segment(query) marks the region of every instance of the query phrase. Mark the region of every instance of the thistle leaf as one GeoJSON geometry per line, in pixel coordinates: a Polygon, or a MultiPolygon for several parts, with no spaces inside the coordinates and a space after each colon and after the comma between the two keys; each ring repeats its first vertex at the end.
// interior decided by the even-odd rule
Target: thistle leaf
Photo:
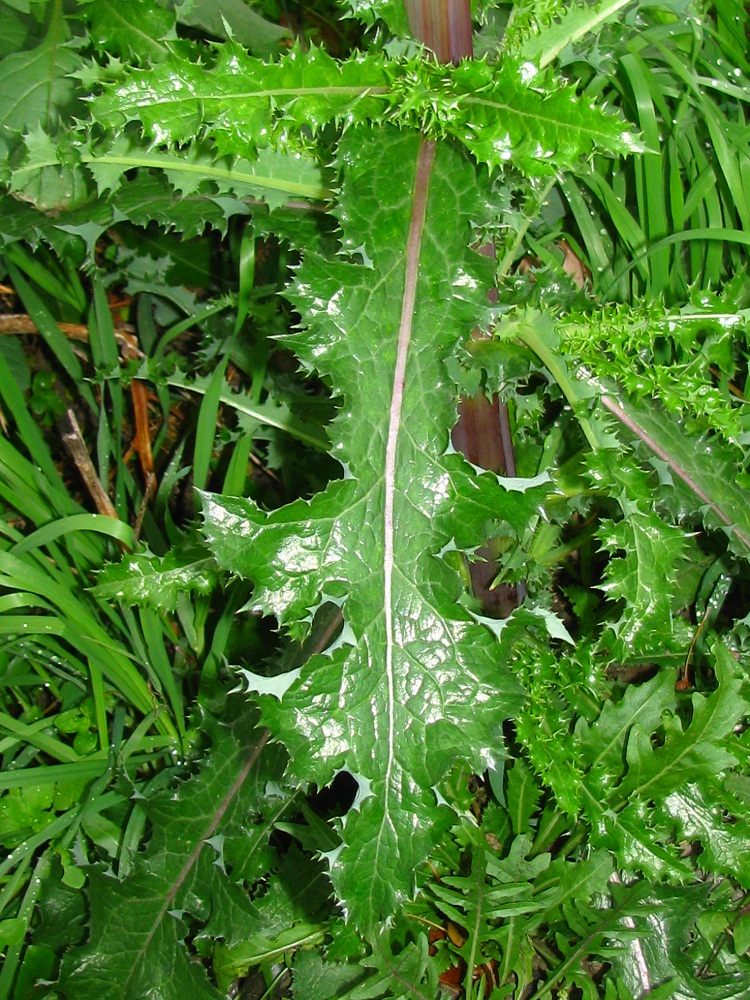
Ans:
{"type": "Polygon", "coordinates": [[[293,994],[294,1000],[330,1000],[330,996],[344,997],[349,989],[363,977],[358,968],[343,964],[326,963],[318,952],[301,951],[294,962],[294,973],[293,994]]]}
{"type": "Polygon", "coordinates": [[[566,47],[573,44],[587,34],[594,31],[604,23],[616,17],[632,0],[601,0],[597,4],[567,5],[561,10],[559,19],[550,24],[541,26],[538,31],[523,43],[520,54],[522,58],[543,67],[548,65],[557,58],[566,47]]]}
{"type": "Polygon", "coordinates": [[[99,599],[122,601],[129,605],[142,605],[165,611],[173,611],[177,606],[180,595],[188,593],[209,593],[218,583],[217,569],[212,558],[200,546],[187,544],[181,547],[176,546],[161,558],[149,552],[138,553],[126,557],[119,563],[110,564],[99,574],[97,584],[93,591],[99,599]]]}
{"type": "Polygon", "coordinates": [[[244,49],[232,41],[219,46],[215,61],[208,66],[192,53],[187,58],[173,51],[165,62],[146,71],[133,71],[113,83],[104,94],[93,102],[94,119],[117,130],[131,121],[141,121],[145,134],[162,145],[192,141],[202,128],[209,128],[223,152],[246,155],[259,145],[269,145],[274,137],[281,140],[290,129],[303,127],[315,131],[332,120],[347,118],[353,122],[381,115],[384,102],[373,95],[388,88],[384,58],[377,56],[358,56],[340,64],[319,48],[306,53],[296,48],[274,65],[249,57],[244,49]]]}
{"type": "Polygon", "coordinates": [[[675,711],[676,703],[673,677],[665,672],[642,684],[629,686],[619,702],[606,701],[598,719],[590,727],[582,717],[576,726],[575,737],[589,771],[587,782],[595,792],[595,797],[599,796],[604,787],[611,786],[622,778],[626,767],[624,747],[629,733],[634,725],[639,725],[644,731],[652,733],[659,727],[664,711],[675,711]]]}
{"type": "Polygon", "coordinates": [[[724,789],[721,781],[706,773],[700,781],[676,790],[665,798],[654,814],[654,829],[661,820],[666,836],[671,833],[681,840],[696,842],[701,845],[700,868],[717,876],[726,875],[734,877],[746,891],[750,886],[750,860],[746,846],[750,841],[750,824],[746,818],[747,808],[724,789]]]}
{"type": "Polygon", "coordinates": [[[22,165],[11,172],[9,188],[21,200],[30,202],[42,211],[56,214],[66,209],[79,207],[91,199],[87,179],[66,142],[55,143],[41,127],[37,126],[28,131],[23,140],[24,154],[22,165]]]}
{"type": "Polygon", "coordinates": [[[346,0],[345,6],[350,10],[352,15],[359,18],[369,25],[374,23],[381,18],[395,34],[404,36],[409,34],[409,28],[406,13],[406,7],[402,0],[346,0]]]}
{"type": "Polygon", "coordinates": [[[84,154],[84,161],[96,179],[100,195],[109,190],[117,191],[128,173],[137,168],[163,171],[172,186],[184,196],[196,193],[205,194],[215,193],[219,196],[265,200],[271,208],[278,207],[292,197],[322,200],[329,195],[322,183],[319,168],[308,158],[265,149],[252,160],[236,157],[217,158],[204,146],[194,144],[179,153],[145,150],[121,135],[110,149],[90,151],[84,154]]]}
{"type": "Polygon", "coordinates": [[[661,641],[672,634],[672,603],[678,577],[688,564],[691,544],[682,529],[667,524],[653,512],[633,512],[629,517],[616,523],[604,522],[601,535],[604,547],[612,554],[624,553],[609,560],[602,588],[610,599],[625,599],[623,614],[617,623],[610,626],[615,638],[609,651],[612,659],[626,660],[638,651],[648,653],[659,647],[661,641]]]}
{"type": "MultiPolygon", "coordinates": [[[[697,840],[705,850],[699,862],[718,873],[730,870],[745,883],[750,875],[746,862],[734,868],[726,858],[717,857],[716,840],[723,823],[715,809],[739,810],[739,804],[729,793],[721,791],[721,775],[737,764],[728,742],[738,721],[748,713],[749,705],[734,657],[718,642],[712,650],[718,686],[712,694],[692,694],[692,720],[684,725],[678,715],[665,714],[660,727],[654,726],[660,702],[666,708],[669,702],[666,681],[650,681],[646,695],[631,694],[627,706],[636,709],[623,743],[626,772],[622,780],[602,797],[602,785],[591,782],[587,797],[587,809],[596,827],[595,841],[615,852],[620,867],[626,871],[638,871],[651,878],[690,879],[693,864],[679,855],[679,841],[697,840]],[[663,733],[655,746],[653,740],[655,730],[663,733]],[[718,775],[717,781],[705,776],[718,775]]],[[[744,843],[745,827],[744,819],[737,828],[725,827],[724,838],[736,836],[738,845],[744,843]]],[[[612,722],[616,716],[624,722],[625,703],[622,709],[611,711],[601,727],[603,733],[613,730],[612,722]]],[[[613,742],[608,740],[602,760],[610,759],[613,742]]]]}
{"type": "Polygon", "coordinates": [[[210,66],[173,53],[167,61],[147,71],[134,71],[114,83],[92,104],[96,120],[115,129],[140,120],[145,134],[159,144],[181,144],[204,132],[212,136],[222,154],[245,156],[260,145],[285,145],[334,121],[347,125],[388,119],[417,129],[433,138],[451,137],[467,147],[478,161],[496,169],[512,165],[533,177],[569,168],[594,150],[626,154],[643,148],[622,119],[580,100],[575,89],[538,73],[535,67],[508,60],[498,65],[480,61],[465,61],[458,66],[442,66],[422,57],[391,62],[381,55],[357,56],[339,63],[318,48],[304,54],[297,48],[272,66],[251,58],[235,43],[225,43],[210,66]]]}
{"type": "Polygon", "coordinates": [[[630,947],[612,951],[610,960],[618,975],[619,989],[612,999],[627,996],[644,997],[644,972],[649,982],[661,984],[647,991],[649,998],[677,997],[681,1000],[729,1000],[746,995],[750,985],[749,973],[739,964],[716,965],[716,972],[708,977],[696,959],[696,951],[690,946],[702,939],[695,924],[703,918],[717,916],[716,910],[722,905],[712,898],[714,888],[708,880],[689,886],[655,886],[645,902],[643,918],[636,923],[643,929],[636,940],[631,940],[630,947]],[[624,993],[628,986],[632,992],[624,993]]]}
{"type": "Polygon", "coordinates": [[[484,199],[474,168],[454,150],[387,127],[369,135],[350,133],[339,154],[347,169],[339,207],[344,252],[363,257],[368,263],[330,262],[309,253],[297,275],[294,303],[308,329],[289,339],[304,362],[330,378],[344,402],[332,429],[333,452],[346,466],[347,476],[313,498],[266,514],[249,501],[227,497],[204,497],[205,530],[218,564],[255,582],[254,603],[299,637],[323,598],[340,602],[346,625],[336,649],[311,659],[280,702],[268,695],[261,699],[265,720],[290,749],[290,778],[325,785],[337,769],[347,768],[360,783],[361,804],[346,820],[342,852],[330,860],[335,891],[358,926],[369,931],[413,893],[414,871],[434,844],[438,826],[450,819],[431,789],[458,757],[481,771],[501,754],[501,723],[519,704],[521,691],[503,669],[497,637],[457,601],[462,592],[458,576],[439,556],[445,548],[469,549],[481,543],[486,521],[503,520],[518,533],[550,489],[546,482],[502,481],[490,473],[479,475],[457,454],[448,454],[449,430],[457,416],[444,362],[469,334],[486,307],[487,259],[467,248],[484,199]]]}
{"type": "Polygon", "coordinates": [[[81,17],[86,22],[90,41],[98,51],[128,59],[156,62],[164,58],[168,50],[164,42],[164,38],[175,37],[175,17],[173,9],[154,0],[89,0],[80,4],[81,17]]]}
{"type": "Polygon", "coordinates": [[[219,998],[225,995],[211,984],[202,965],[191,954],[185,938],[210,921],[215,934],[229,941],[258,931],[257,915],[248,900],[247,890],[223,871],[222,838],[244,836],[247,851],[256,848],[255,862],[267,856],[271,821],[255,823],[259,812],[274,812],[274,804],[265,801],[266,782],[279,778],[280,752],[264,751],[260,770],[256,764],[261,743],[252,753],[253,731],[246,717],[230,728],[208,718],[205,724],[214,741],[204,767],[177,790],[169,789],[141,805],[152,824],[153,836],[146,851],[136,856],[131,872],[120,881],[99,870],[90,870],[88,884],[91,935],[87,943],[66,953],[59,982],[64,995],[86,1000],[115,994],[125,1000],[158,997],[162,1000],[177,1000],[181,997],[219,998]]]}
{"type": "Polygon", "coordinates": [[[649,457],[655,466],[671,476],[678,498],[688,497],[680,514],[694,514],[697,501],[701,517],[707,527],[722,530],[728,535],[730,549],[745,560],[750,554],[750,492],[746,485],[746,476],[740,465],[741,457],[736,451],[717,439],[687,436],[674,416],[646,403],[614,398],[604,395],[601,401],[641,443],[641,448],[649,457]]]}
{"type": "Polygon", "coordinates": [[[620,117],[607,114],[580,97],[574,88],[560,83],[531,64],[505,59],[499,64],[467,60],[454,67],[437,64],[427,60],[409,61],[400,69],[388,68],[393,80],[393,92],[389,99],[394,121],[410,124],[439,137],[449,135],[465,145],[480,163],[485,163],[492,169],[513,165],[529,176],[550,175],[561,169],[567,169],[594,150],[623,153],[643,150],[642,145],[620,117]]]}
{"type": "Polygon", "coordinates": [[[716,692],[708,696],[693,694],[693,719],[684,731],[675,718],[663,745],[654,751],[649,740],[642,741],[636,746],[628,746],[628,773],[619,789],[625,801],[632,798],[651,798],[670,794],[675,788],[694,780],[699,780],[707,765],[717,771],[728,770],[737,760],[724,748],[723,743],[747,709],[745,699],[740,695],[741,681],[731,673],[731,655],[720,646],[721,654],[717,661],[720,684],[716,692]]]}

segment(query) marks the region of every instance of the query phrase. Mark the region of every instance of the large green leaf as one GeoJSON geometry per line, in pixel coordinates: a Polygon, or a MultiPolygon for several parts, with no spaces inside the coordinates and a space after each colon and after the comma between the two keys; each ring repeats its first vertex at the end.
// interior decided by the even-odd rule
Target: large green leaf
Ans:
{"type": "Polygon", "coordinates": [[[52,132],[58,128],[62,114],[83,114],[84,108],[76,99],[76,85],[69,75],[80,66],[79,56],[66,42],[67,27],[61,18],[57,20],[42,43],[29,51],[13,52],[0,62],[0,134],[4,143],[14,144],[27,132],[39,127],[52,132]]]}
{"type": "Polygon", "coordinates": [[[256,876],[260,876],[269,861],[267,839],[279,810],[265,795],[266,783],[279,775],[280,753],[266,750],[258,764],[261,741],[253,751],[258,735],[248,717],[228,727],[207,718],[204,726],[214,740],[203,767],[177,790],[169,789],[142,804],[154,832],[146,851],[137,855],[131,872],[120,881],[100,870],[91,870],[88,880],[91,934],[87,943],[66,953],[59,982],[66,997],[84,1000],[116,995],[123,1000],[141,1000],[145,997],[172,1000],[188,997],[203,1000],[224,996],[211,984],[204,968],[191,953],[184,939],[210,920],[212,933],[231,941],[258,932],[258,921],[245,889],[224,870],[223,845],[225,838],[243,836],[248,850],[261,865],[256,876]]]}
{"type": "Polygon", "coordinates": [[[550,488],[544,483],[500,481],[492,474],[479,475],[448,447],[456,406],[444,365],[486,309],[486,289],[491,276],[487,260],[469,249],[471,222],[479,220],[484,197],[471,164],[449,147],[435,147],[413,135],[385,127],[374,134],[351,134],[339,155],[348,168],[339,208],[344,251],[365,262],[328,261],[309,253],[298,274],[294,302],[309,329],[289,339],[304,362],[332,378],[344,401],[333,429],[333,453],[345,464],[346,476],[309,501],[299,501],[268,515],[241,498],[205,497],[206,533],[219,564],[255,581],[254,603],[298,635],[323,597],[339,602],[347,625],[335,651],[311,659],[283,700],[263,698],[264,718],[290,749],[290,778],[325,784],[344,766],[360,783],[361,805],[346,820],[343,851],[330,860],[335,889],[357,925],[370,929],[413,892],[414,871],[432,846],[441,816],[433,786],[459,756],[481,771],[501,754],[501,722],[519,705],[519,689],[505,671],[495,635],[456,602],[462,592],[458,575],[439,558],[443,549],[481,544],[485,522],[501,519],[520,532],[550,488]]]}
{"type": "Polygon", "coordinates": [[[510,60],[497,65],[481,61],[465,61],[456,67],[440,65],[422,58],[392,62],[381,55],[357,56],[339,63],[321,50],[293,51],[272,66],[249,57],[237,44],[227,43],[220,47],[214,63],[204,66],[194,53],[188,59],[174,52],[167,61],[147,71],[134,71],[106,86],[106,92],[92,103],[96,121],[117,130],[134,121],[140,121],[147,135],[159,143],[185,143],[207,128],[222,152],[241,156],[261,144],[286,143],[294,132],[316,132],[332,120],[350,124],[391,119],[400,125],[411,125],[433,136],[450,136],[466,146],[478,160],[494,168],[515,165],[530,175],[553,173],[556,169],[567,168],[595,149],[624,153],[642,148],[623,120],[576,98],[575,90],[510,60]]]}

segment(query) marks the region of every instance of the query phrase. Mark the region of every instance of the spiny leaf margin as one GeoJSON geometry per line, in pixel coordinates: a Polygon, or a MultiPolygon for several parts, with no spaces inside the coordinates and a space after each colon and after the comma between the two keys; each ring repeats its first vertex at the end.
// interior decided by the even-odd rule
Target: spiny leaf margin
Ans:
{"type": "Polygon", "coordinates": [[[134,120],[140,122],[146,135],[158,144],[184,144],[203,131],[211,134],[222,154],[242,155],[262,144],[300,144],[303,133],[315,133],[332,121],[348,126],[384,120],[415,128],[432,138],[451,137],[466,146],[478,161],[495,170],[512,164],[531,176],[567,169],[594,150],[625,154],[642,148],[623,120],[581,100],[575,89],[541,73],[529,63],[466,61],[455,67],[440,65],[425,57],[391,61],[381,54],[357,55],[345,61],[337,61],[320,49],[294,49],[272,66],[250,57],[235,43],[226,43],[217,49],[215,61],[206,63],[174,53],[167,61],[147,71],[134,70],[104,87],[106,92],[94,100],[92,109],[95,120],[118,131],[134,120]]]}
{"type": "Polygon", "coordinates": [[[252,604],[301,636],[323,598],[339,602],[347,625],[330,654],[313,657],[280,701],[268,694],[260,699],[264,721],[284,742],[290,754],[289,780],[326,785],[341,767],[355,775],[362,800],[343,825],[344,849],[330,858],[333,886],[352,920],[368,934],[414,892],[414,872],[451,818],[432,791],[446,767],[461,756],[480,770],[503,754],[500,724],[520,703],[520,689],[503,670],[500,648],[492,631],[458,603],[462,590],[458,575],[439,557],[444,548],[468,549],[482,542],[485,521],[501,519],[519,533],[550,490],[546,480],[502,483],[494,474],[477,475],[458,454],[448,454],[448,429],[455,421],[455,401],[444,364],[485,312],[492,265],[467,247],[485,196],[473,165],[448,145],[437,146],[386,126],[376,132],[350,131],[341,144],[338,160],[347,166],[337,212],[342,226],[342,251],[358,264],[307,254],[291,297],[307,329],[287,339],[305,364],[330,377],[343,406],[331,429],[333,454],[346,464],[347,476],[314,497],[267,514],[248,501],[230,497],[204,496],[205,533],[219,565],[255,582],[252,604]],[[445,231],[446,211],[454,223],[445,231]]]}

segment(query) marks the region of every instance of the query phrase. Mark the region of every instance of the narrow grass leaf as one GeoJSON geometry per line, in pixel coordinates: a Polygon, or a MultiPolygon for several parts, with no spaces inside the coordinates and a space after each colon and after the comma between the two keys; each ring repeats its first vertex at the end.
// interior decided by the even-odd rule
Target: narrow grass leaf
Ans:
{"type": "Polygon", "coordinates": [[[103,515],[95,514],[75,514],[50,523],[27,535],[10,550],[13,555],[18,556],[35,548],[46,546],[52,541],[68,534],[90,531],[113,538],[127,548],[131,549],[135,546],[133,530],[128,524],[103,515]]]}
{"type": "Polygon", "coordinates": [[[225,372],[229,358],[228,353],[215,369],[208,381],[199,410],[193,460],[193,480],[195,488],[199,490],[205,488],[208,478],[216,437],[216,430],[225,372]]]}

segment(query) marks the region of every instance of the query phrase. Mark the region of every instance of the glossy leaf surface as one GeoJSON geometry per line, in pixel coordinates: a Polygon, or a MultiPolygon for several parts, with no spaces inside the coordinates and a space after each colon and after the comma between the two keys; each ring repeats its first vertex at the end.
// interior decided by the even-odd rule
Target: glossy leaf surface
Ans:
{"type": "Polygon", "coordinates": [[[513,164],[529,175],[550,174],[556,169],[568,168],[596,148],[623,153],[643,148],[623,120],[580,100],[575,89],[541,75],[532,64],[474,62],[465,61],[456,67],[439,65],[426,58],[390,62],[381,55],[358,56],[339,63],[319,49],[304,53],[297,48],[276,64],[268,65],[247,56],[240,47],[227,42],[210,67],[173,53],[168,60],[144,72],[133,71],[107,88],[107,92],[94,102],[94,113],[101,122],[118,130],[131,121],[140,121],[146,134],[158,143],[184,143],[206,128],[224,154],[247,155],[248,150],[271,143],[285,144],[300,129],[316,132],[332,120],[348,125],[386,118],[436,137],[451,136],[470,150],[477,160],[497,169],[513,164]]]}
{"type": "Polygon", "coordinates": [[[292,779],[326,784],[338,768],[347,768],[360,782],[361,805],[346,821],[343,851],[331,861],[336,892],[357,924],[370,929],[413,892],[414,870],[430,850],[441,815],[432,787],[457,757],[464,757],[480,771],[501,754],[501,723],[519,702],[519,687],[505,674],[495,635],[456,602],[462,593],[459,578],[439,557],[446,547],[470,548],[481,542],[485,521],[503,521],[519,532],[548,491],[546,483],[501,482],[492,474],[477,475],[458,454],[447,454],[456,403],[443,365],[486,309],[487,260],[467,247],[483,198],[473,167],[449,147],[436,148],[411,134],[385,128],[373,135],[352,134],[340,152],[347,169],[339,209],[344,249],[367,263],[330,262],[310,253],[298,273],[294,301],[308,329],[290,339],[302,360],[331,378],[344,401],[332,429],[333,452],[345,465],[348,475],[308,502],[301,500],[268,515],[240,498],[205,497],[206,534],[219,564],[256,582],[253,603],[298,635],[323,597],[341,603],[346,626],[338,647],[330,655],[313,657],[282,701],[263,698],[264,718],[290,750],[292,779]]]}
{"type": "Polygon", "coordinates": [[[135,554],[118,563],[108,565],[99,576],[94,593],[99,597],[108,600],[122,601],[130,605],[143,605],[170,611],[176,608],[181,594],[192,593],[209,593],[216,584],[218,575],[213,560],[200,547],[187,545],[181,550],[177,546],[161,559],[148,552],[135,554]]]}
{"type": "Polygon", "coordinates": [[[672,598],[679,573],[685,572],[691,552],[688,539],[680,528],[668,525],[652,512],[645,514],[634,512],[630,517],[616,523],[608,522],[602,526],[603,545],[613,556],[608,563],[605,583],[601,586],[610,599],[624,599],[626,603],[622,615],[612,629],[616,636],[609,652],[613,658],[628,658],[638,649],[653,650],[662,638],[672,633],[672,598]]]}
{"type": "Polygon", "coordinates": [[[743,844],[747,834],[742,805],[722,788],[723,777],[737,762],[727,743],[737,722],[748,712],[748,701],[732,655],[718,643],[713,652],[718,688],[710,694],[693,693],[691,700],[692,718],[685,724],[679,715],[689,707],[678,702],[668,676],[660,675],[640,688],[632,689],[618,706],[605,709],[589,733],[581,726],[576,734],[583,738],[584,756],[599,743],[583,799],[584,809],[595,825],[594,841],[613,850],[623,871],[640,871],[648,877],[689,880],[694,859],[681,856],[679,844],[691,840],[702,846],[698,864],[717,874],[729,870],[746,885],[750,874],[744,861],[729,862],[736,850],[728,845],[734,835],[743,844]],[[625,772],[621,782],[614,778],[621,769],[625,772]],[[717,849],[722,840],[728,841],[726,850],[717,849]],[[617,767],[616,752],[618,745],[622,761],[617,767]],[[728,826],[726,816],[738,816],[728,826]],[[610,770],[610,778],[604,778],[604,768],[610,770]],[[716,780],[707,778],[706,771],[716,776],[716,780]]]}
{"type": "Polygon", "coordinates": [[[750,551],[750,492],[746,485],[746,475],[738,469],[738,453],[720,441],[706,438],[691,438],[683,433],[679,423],[671,416],[643,404],[622,400],[615,401],[605,396],[602,401],[642,443],[643,451],[656,463],[666,463],[678,493],[688,497],[681,512],[694,516],[696,509],[708,527],[722,529],[728,536],[731,548],[745,558],[750,551]]]}

